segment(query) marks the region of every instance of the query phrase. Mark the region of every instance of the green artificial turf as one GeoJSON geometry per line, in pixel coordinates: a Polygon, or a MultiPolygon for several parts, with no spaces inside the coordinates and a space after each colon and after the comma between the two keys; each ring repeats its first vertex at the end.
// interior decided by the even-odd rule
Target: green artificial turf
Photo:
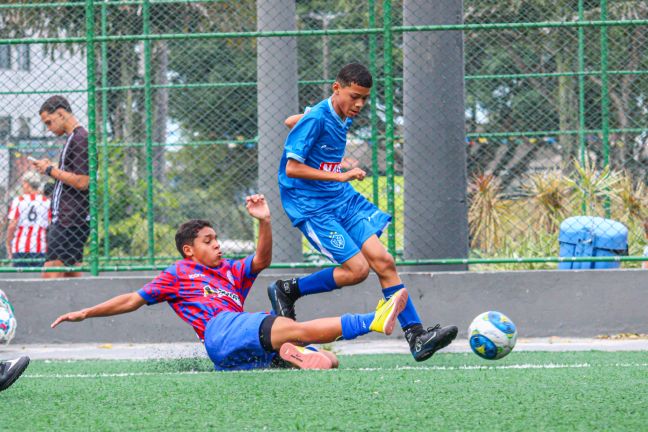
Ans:
{"type": "Polygon", "coordinates": [[[340,370],[322,371],[281,370],[242,372],[211,372],[210,361],[203,359],[152,361],[34,361],[19,381],[1,395],[0,431],[174,430],[180,431],[231,430],[403,431],[464,430],[645,430],[648,425],[648,354],[641,352],[582,352],[552,353],[514,352],[507,358],[494,362],[482,360],[472,354],[438,354],[425,363],[416,363],[406,355],[373,355],[341,356],[340,370]]]}

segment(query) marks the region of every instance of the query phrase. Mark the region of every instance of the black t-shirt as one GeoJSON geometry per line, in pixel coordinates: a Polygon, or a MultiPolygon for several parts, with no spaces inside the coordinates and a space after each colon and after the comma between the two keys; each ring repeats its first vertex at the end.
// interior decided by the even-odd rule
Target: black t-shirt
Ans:
{"type": "MultiPolygon", "coordinates": [[[[52,221],[63,226],[78,226],[88,223],[89,219],[89,194],[88,190],[78,190],[57,180],[55,184],[52,196],[52,221]]],[[[88,133],[86,129],[79,125],[68,138],[60,156],[59,163],[59,169],[76,174],[83,175],[89,175],[88,152],[88,133]]]]}

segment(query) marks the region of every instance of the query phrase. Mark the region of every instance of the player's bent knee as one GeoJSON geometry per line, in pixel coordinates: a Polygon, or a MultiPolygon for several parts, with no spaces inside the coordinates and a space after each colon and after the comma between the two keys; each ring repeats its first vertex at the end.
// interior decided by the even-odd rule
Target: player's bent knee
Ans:
{"type": "Polygon", "coordinates": [[[394,258],[390,254],[386,253],[372,263],[375,271],[380,275],[396,271],[396,267],[394,258]]]}
{"type": "Polygon", "coordinates": [[[367,259],[370,266],[375,272],[379,274],[383,274],[390,271],[395,271],[396,269],[395,261],[392,255],[385,250],[378,253],[373,253],[367,256],[367,259]]]}
{"type": "Polygon", "coordinates": [[[359,283],[363,281],[367,278],[369,274],[370,268],[368,264],[365,264],[367,265],[361,267],[355,271],[353,275],[354,281],[352,282],[356,283],[359,283]]]}
{"type": "Polygon", "coordinates": [[[351,277],[354,283],[359,283],[366,279],[369,274],[370,267],[367,261],[363,260],[356,263],[351,269],[351,277]]]}
{"type": "Polygon", "coordinates": [[[345,262],[340,269],[344,272],[344,285],[351,285],[359,283],[365,280],[368,276],[370,269],[369,264],[362,256],[358,255],[350,260],[345,262]]]}
{"type": "Polygon", "coordinates": [[[355,266],[349,270],[347,277],[349,284],[356,284],[361,282],[365,280],[368,276],[370,269],[369,265],[365,263],[365,265],[361,265],[355,266]]]}

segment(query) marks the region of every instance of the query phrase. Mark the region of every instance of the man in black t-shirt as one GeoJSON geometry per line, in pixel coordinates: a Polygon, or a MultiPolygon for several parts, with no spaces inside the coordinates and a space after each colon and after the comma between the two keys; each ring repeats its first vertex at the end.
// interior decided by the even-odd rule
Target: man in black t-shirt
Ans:
{"type": "MultiPolygon", "coordinates": [[[[46,255],[45,267],[54,267],[79,265],[83,259],[83,248],[89,234],[89,201],[88,132],[80,124],[74,115],[67,99],[62,96],[52,96],[45,101],[39,111],[42,121],[51,132],[58,136],[67,135],[66,144],[61,152],[57,168],[47,159],[32,161],[33,165],[40,173],[52,177],[55,181],[51,199],[52,223],[48,230],[47,237],[48,249],[46,255]]],[[[81,276],[81,272],[44,272],[42,277],[49,278],[81,276]]]]}

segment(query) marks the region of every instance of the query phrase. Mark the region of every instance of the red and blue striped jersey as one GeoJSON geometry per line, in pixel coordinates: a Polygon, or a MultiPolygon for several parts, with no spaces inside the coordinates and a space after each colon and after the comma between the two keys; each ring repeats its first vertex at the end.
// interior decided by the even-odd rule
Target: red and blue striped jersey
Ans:
{"type": "Polygon", "coordinates": [[[178,316],[193,327],[200,340],[204,341],[204,333],[208,322],[222,311],[243,312],[244,302],[258,274],[252,273],[252,262],[254,254],[243,259],[237,260],[223,259],[217,268],[208,267],[187,259],[178,261],[169,267],[154,279],[139,290],[138,294],[150,305],[166,301],[178,316]]]}

